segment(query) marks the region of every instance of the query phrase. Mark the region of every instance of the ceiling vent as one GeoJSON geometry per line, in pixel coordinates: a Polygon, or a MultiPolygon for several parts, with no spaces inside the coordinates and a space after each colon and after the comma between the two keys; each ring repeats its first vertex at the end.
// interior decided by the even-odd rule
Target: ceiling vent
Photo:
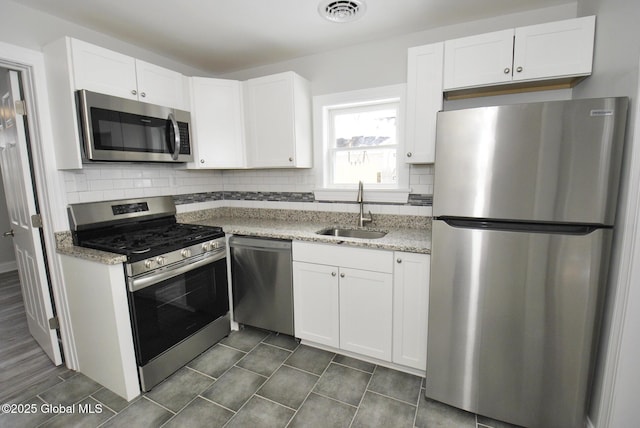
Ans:
{"type": "Polygon", "coordinates": [[[318,11],[322,17],[330,21],[340,23],[352,22],[360,18],[364,13],[367,8],[363,0],[322,0],[318,7],[318,11]]]}

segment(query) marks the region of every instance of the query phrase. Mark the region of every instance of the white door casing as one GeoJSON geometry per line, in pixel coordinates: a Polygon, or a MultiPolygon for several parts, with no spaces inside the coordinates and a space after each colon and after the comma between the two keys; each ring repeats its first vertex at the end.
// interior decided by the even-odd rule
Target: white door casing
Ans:
{"type": "Polygon", "coordinates": [[[2,107],[0,149],[0,161],[13,237],[14,247],[29,330],[33,337],[56,365],[60,365],[62,360],[60,347],[55,330],[49,328],[49,319],[53,317],[53,311],[45,267],[45,262],[40,232],[38,228],[32,227],[31,215],[36,214],[36,204],[28,156],[27,140],[25,126],[22,116],[16,114],[15,101],[21,99],[19,76],[16,71],[5,71],[0,79],[0,102],[2,107]]]}

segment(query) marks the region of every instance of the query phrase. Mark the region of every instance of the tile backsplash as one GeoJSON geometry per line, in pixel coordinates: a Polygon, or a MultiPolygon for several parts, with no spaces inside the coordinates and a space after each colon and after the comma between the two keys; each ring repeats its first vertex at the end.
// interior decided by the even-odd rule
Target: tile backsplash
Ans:
{"type": "Polygon", "coordinates": [[[201,171],[185,170],[173,165],[156,164],[115,164],[98,163],[84,165],[82,170],[63,172],[66,186],[67,204],[147,196],[190,194],[223,191],[222,171],[201,171]]]}
{"type": "MultiPolygon", "coordinates": [[[[84,165],[82,170],[63,172],[66,187],[67,203],[77,203],[147,196],[172,195],[177,196],[177,202],[184,204],[215,200],[289,202],[313,202],[313,192],[318,182],[315,169],[291,170],[287,169],[243,170],[184,170],[180,166],[160,164],[118,164],[97,163],[84,165]]],[[[430,205],[430,196],[433,192],[433,165],[412,165],[410,169],[410,205],[430,205]]],[[[319,207],[327,204],[314,204],[319,207]]]]}

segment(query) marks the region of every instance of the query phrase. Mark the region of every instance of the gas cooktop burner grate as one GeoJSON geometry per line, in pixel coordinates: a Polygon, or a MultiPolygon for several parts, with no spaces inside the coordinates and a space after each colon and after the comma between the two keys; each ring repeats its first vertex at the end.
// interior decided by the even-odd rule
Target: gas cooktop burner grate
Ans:
{"type": "Polygon", "coordinates": [[[124,254],[131,257],[149,253],[159,253],[190,245],[223,236],[223,231],[219,227],[175,223],[133,230],[120,231],[109,234],[105,234],[82,240],[82,246],[115,253],[124,254]]]}

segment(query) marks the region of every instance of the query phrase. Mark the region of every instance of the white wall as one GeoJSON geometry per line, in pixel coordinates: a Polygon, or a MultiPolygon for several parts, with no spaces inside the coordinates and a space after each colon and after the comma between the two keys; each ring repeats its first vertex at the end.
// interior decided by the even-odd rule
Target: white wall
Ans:
{"type": "MultiPolygon", "coordinates": [[[[353,90],[406,82],[407,48],[450,38],[514,27],[575,17],[577,5],[573,3],[568,5],[509,15],[458,25],[445,27],[351,47],[224,75],[219,77],[241,80],[289,70],[293,70],[311,81],[313,95],[353,90]]],[[[169,167],[159,167],[143,166],[136,169],[99,165],[87,167],[82,171],[64,173],[68,203],[162,194],[179,194],[200,191],[258,191],[281,192],[312,192],[321,180],[322,169],[317,166],[311,169],[289,170],[278,169],[266,170],[210,172],[177,171],[169,167]]],[[[426,165],[410,166],[410,187],[412,193],[433,194],[433,167],[426,165]]],[[[571,90],[546,93],[542,92],[509,97],[494,97],[465,103],[499,103],[512,101],[517,102],[570,98],[571,90]]],[[[400,213],[415,213],[414,207],[399,208],[400,213]]],[[[466,105],[459,103],[449,103],[450,109],[466,105]]],[[[374,213],[386,210],[373,208],[374,213]]]]}
{"type": "Polygon", "coordinates": [[[241,80],[279,72],[292,70],[311,81],[312,94],[317,95],[390,85],[406,82],[406,71],[407,51],[409,47],[442,41],[449,39],[520,26],[535,24],[577,17],[577,6],[575,2],[565,5],[540,9],[528,12],[500,16],[461,24],[442,27],[427,31],[418,32],[374,42],[347,47],[321,54],[313,55],[222,75],[217,77],[241,80]]]}
{"type": "MultiPolygon", "coordinates": [[[[397,84],[406,82],[407,48],[474,34],[576,17],[577,5],[573,4],[502,16],[405,35],[380,41],[347,47],[342,49],[227,74],[219,77],[240,80],[291,70],[310,80],[313,96],[397,84]]],[[[224,171],[223,176],[224,190],[313,191],[317,182],[322,182],[322,168],[316,164],[313,169],[289,171],[277,170],[251,171],[224,171]]],[[[491,97],[455,102],[445,103],[445,109],[502,103],[565,99],[571,98],[571,90],[562,90],[497,97],[491,97]]],[[[412,193],[433,194],[433,166],[421,165],[411,165],[409,188],[412,193]]]]}
{"type": "MultiPolygon", "coordinates": [[[[429,30],[296,59],[226,75],[221,77],[244,80],[248,78],[288,70],[296,71],[311,81],[313,95],[360,89],[406,82],[407,47],[478,33],[575,17],[577,8],[576,2],[567,5],[508,15],[429,30]]],[[[163,194],[176,194],[225,190],[232,191],[312,191],[319,180],[320,167],[308,170],[212,171],[180,171],[170,166],[141,166],[103,165],[90,165],[79,171],[63,172],[67,200],[62,204],[128,197],[163,194]]],[[[114,38],[6,0],[0,0],[0,40],[37,50],[49,42],[65,35],[71,36],[137,57],[191,75],[207,75],[202,72],[114,38]]],[[[432,194],[433,166],[411,166],[410,171],[410,186],[413,193],[432,194]]],[[[513,99],[523,102],[528,100],[553,97],[569,98],[570,92],[561,91],[548,94],[525,95],[513,99]]],[[[498,102],[486,98],[483,102],[498,102]]]]}
{"type": "Polygon", "coordinates": [[[138,47],[132,42],[123,41],[110,36],[39,11],[8,0],[0,0],[0,40],[11,44],[39,51],[44,45],[64,36],[70,36],[162,66],[178,71],[186,75],[195,75],[208,76],[212,74],[186,65],[172,59],[138,47]]]}
{"type": "Polygon", "coordinates": [[[609,295],[603,328],[603,334],[595,380],[590,416],[596,428],[610,428],[638,426],[637,409],[640,397],[640,344],[640,282],[627,279],[630,271],[625,270],[625,262],[631,265],[631,271],[638,274],[638,269],[632,269],[640,257],[640,243],[624,242],[634,238],[633,231],[637,229],[635,207],[628,204],[638,196],[630,194],[630,188],[638,189],[638,183],[631,183],[632,172],[638,178],[637,171],[631,171],[631,158],[640,148],[631,146],[640,130],[633,127],[637,122],[637,103],[640,51],[640,27],[637,22],[640,15],[640,2],[633,0],[580,0],[578,10],[579,16],[597,14],[596,40],[593,75],[574,89],[574,97],[579,98],[610,96],[627,96],[632,98],[627,129],[622,186],[615,232],[609,295]],[[635,247],[635,254],[623,254],[623,245],[626,252],[635,247]]]}

